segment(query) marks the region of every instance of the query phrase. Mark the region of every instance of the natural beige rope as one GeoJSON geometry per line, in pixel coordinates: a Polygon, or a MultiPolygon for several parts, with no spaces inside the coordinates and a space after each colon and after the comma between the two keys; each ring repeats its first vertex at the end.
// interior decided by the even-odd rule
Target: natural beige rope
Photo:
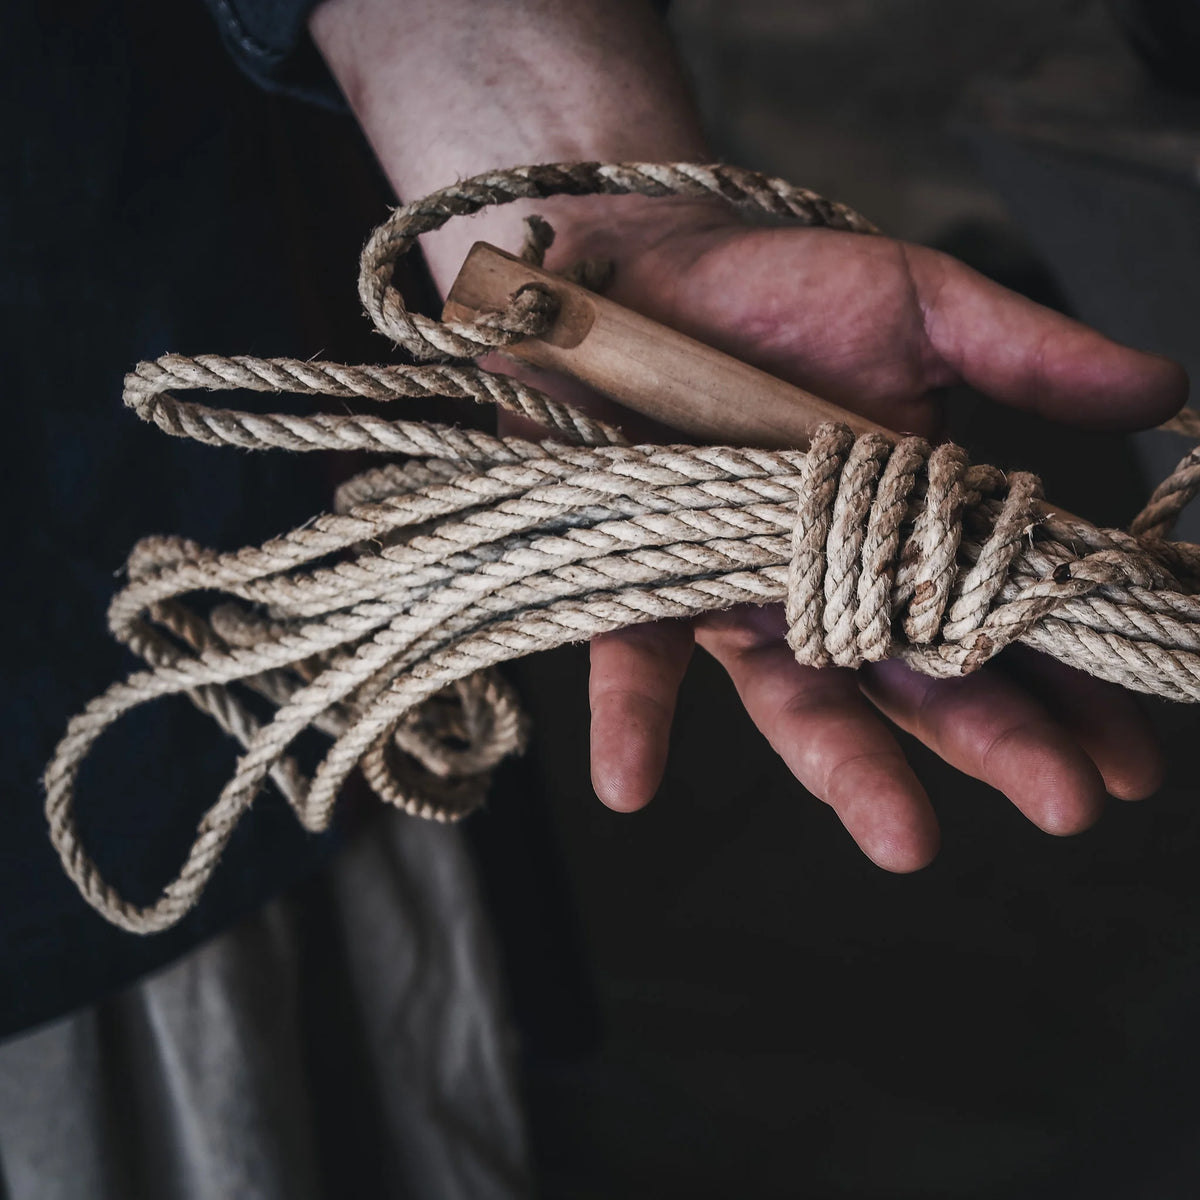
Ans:
{"type": "MultiPolygon", "coordinates": [[[[524,728],[516,698],[492,670],[500,662],[632,624],[750,603],[785,602],[791,646],[804,664],[852,666],[896,655],[931,675],[972,671],[1014,639],[1126,687],[1181,700],[1200,701],[1200,549],[1163,540],[1178,513],[1200,487],[1200,454],[1193,450],[1157,491],[1128,534],[1040,513],[1036,477],[969,464],[961,449],[821,427],[808,452],[719,447],[625,445],[618,431],[507,377],[463,363],[378,367],[236,357],[167,355],[126,377],[125,402],[166,432],[216,445],[260,448],[363,450],[405,458],[365,473],[340,488],[332,512],[261,546],[221,554],[181,538],[153,537],[136,546],[109,615],[112,633],[148,664],[73,717],[45,773],[46,814],[63,865],[91,905],[125,929],[146,933],[172,925],[195,904],[236,824],[270,775],[308,830],[326,828],[339,789],[357,765],[380,797],[417,815],[452,821],[481,802],[492,766],[522,745],[524,728]],[[80,842],[73,813],[75,777],[95,738],[124,713],[155,698],[183,693],[245,747],[231,779],[203,819],[181,872],[150,906],[131,904],[104,882],[80,842]],[[433,395],[490,403],[540,422],[553,435],[541,443],[370,415],[259,415],[174,399],[169,389],[285,391],[386,402],[433,395]],[[310,780],[286,754],[292,740],[311,725],[335,740],[310,780]],[[277,706],[271,721],[259,722],[239,688],[259,694],[277,706]],[[207,616],[185,602],[200,591],[225,597],[207,616]]],[[[471,326],[449,326],[409,312],[390,280],[395,262],[419,236],[455,216],[523,197],[595,192],[716,197],[748,212],[871,233],[862,217],[778,180],[723,166],[574,164],[525,168],[479,176],[395,211],[363,250],[359,294],[376,327],[419,358],[468,358],[544,327],[552,312],[539,289],[522,289],[505,312],[471,326]]],[[[526,250],[539,257],[549,242],[546,227],[533,223],[526,250]]],[[[1174,425],[1195,435],[1195,418],[1174,425]]]]}

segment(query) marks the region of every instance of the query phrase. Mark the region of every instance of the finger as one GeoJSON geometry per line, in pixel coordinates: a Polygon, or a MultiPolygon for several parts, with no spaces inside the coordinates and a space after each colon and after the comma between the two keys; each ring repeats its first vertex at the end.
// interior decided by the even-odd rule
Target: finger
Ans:
{"type": "Polygon", "coordinates": [[[1188,396],[1188,378],[1182,367],[1166,358],[1128,348],[1079,323],[998,285],[949,256],[918,248],[909,248],[910,267],[925,316],[927,334],[936,352],[962,379],[1000,402],[1055,420],[1094,428],[1133,429],[1157,425],[1179,410],[1188,396]]]}
{"type": "Polygon", "coordinates": [[[1120,800],[1140,800],[1149,797],[1161,787],[1166,768],[1163,753],[1155,730],[1134,696],[1115,684],[1096,679],[1025,647],[1016,646],[1006,653],[1008,669],[1014,672],[1032,694],[1038,696],[1056,719],[1070,731],[1101,772],[1107,792],[1120,800]]]}
{"type": "Polygon", "coordinates": [[[694,641],[691,624],[683,621],[666,621],[618,630],[592,639],[589,689],[591,710],[591,767],[593,787],[600,801],[616,811],[633,812],[645,806],[655,795],[664,774],[677,693],[692,653],[694,641]]]}
{"type": "Polygon", "coordinates": [[[909,872],[927,865],[936,854],[939,842],[937,822],[927,796],[890,732],[862,699],[853,671],[801,667],[781,637],[782,616],[773,610],[745,609],[707,619],[697,626],[697,641],[718,659],[731,678],[751,719],[804,787],[832,807],[855,842],[879,866],[895,872],[909,872]]]}
{"type": "Polygon", "coordinates": [[[883,713],[957,769],[1000,790],[1038,827],[1057,836],[1081,832],[1100,816],[1106,791],[1101,773],[1073,736],[1021,687],[994,669],[957,679],[934,679],[917,673],[898,660],[872,664],[859,673],[864,692],[883,713]]]}

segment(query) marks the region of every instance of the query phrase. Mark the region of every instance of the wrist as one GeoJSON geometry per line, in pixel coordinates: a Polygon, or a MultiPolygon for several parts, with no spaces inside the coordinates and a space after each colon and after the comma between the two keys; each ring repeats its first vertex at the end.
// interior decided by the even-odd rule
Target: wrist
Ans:
{"type": "Polygon", "coordinates": [[[535,213],[549,222],[556,236],[545,257],[547,270],[562,271],[584,258],[612,259],[620,275],[650,269],[666,245],[678,251],[694,242],[698,247],[709,233],[739,223],[738,215],[720,201],[634,195],[626,196],[561,196],[512,203],[457,221],[422,239],[423,248],[436,283],[446,293],[472,244],[483,240],[515,254],[524,240],[526,218],[535,213]]]}
{"type": "MultiPolygon", "coordinates": [[[[648,0],[574,0],[569,4],[546,4],[538,0],[409,0],[398,8],[393,0],[324,0],[309,20],[314,40],[342,86],[398,196],[410,201],[459,179],[509,165],[569,161],[706,161],[709,157],[693,105],[666,31],[648,0]]],[[[550,263],[577,256],[576,243],[606,241],[615,249],[634,231],[655,225],[658,202],[641,199],[556,197],[550,200],[509,205],[452,224],[422,240],[435,278],[443,290],[451,283],[466,250],[474,240],[488,240],[513,251],[521,245],[523,217],[538,211],[560,232],[550,263]],[[610,230],[614,223],[623,227],[620,239],[610,230]]]]}

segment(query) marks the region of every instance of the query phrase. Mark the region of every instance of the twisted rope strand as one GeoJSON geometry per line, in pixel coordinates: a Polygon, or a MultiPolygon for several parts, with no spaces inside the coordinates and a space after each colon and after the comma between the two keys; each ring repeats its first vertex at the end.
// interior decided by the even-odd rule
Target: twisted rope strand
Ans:
{"type": "MultiPolygon", "coordinates": [[[[101,694],[70,722],[44,775],[49,832],[66,870],[87,900],[112,922],[141,934],[170,927],[197,902],[235,826],[270,776],[308,830],[325,829],[344,780],[357,766],[380,798],[418,816],[454,821],[482,803],[494,765],[523,746],[527,728],[515,695],[493,670],[501,662],[618,628],[752,603],[784,603],[791,645],[801,663],[850,667],[896,655],[938,677],[971,672],[1015,640],[1133,690],[1200,702],[1200,549],[1164,540],[1172,523],[1200,487],[1200,451],[1189,452],[1125,534],[1039,511],[1037,478],[969,464],[961,449],[822,426],[807,452],[728,447],[627,446],[619,431],[512,379],[460,361],[371,367],[289,359],[165,355],[126,376],[125,404],[170,435],[251,449],[350,450],[402,457],[342,484],[330,513],[267,543],[221,554],[179,537],[146,538],[130,552],[127,582],[110,604],[109,629],[147,665],[101,694]],[[160,697],[183,694],[244,747],[231,778],[201,821],[184,865],[152,904],[133,904],[104,881],[80,841],[74,817],[76,775],[96,738],[126,712],[160,697]],[[494,405],[537,422],[550,432],[541,443],[368,413],[256,414],[176,399],[172,389],[279,391],[387,403],[433,395],[494,405]],[[288,756],[292,741],[310,725],[334,739],[311,779],[288,756]],[[276,706],[269,722],[251,712],[243,688],[276,706]],[[200,591],[225,597],[205,612],[188,602],[200,591]]],[[[546,292],[522,288],[503,311],[471,325],[447,325],[409,312],[391,280],[395,263],[424,232],[489,205],[558,194],[677,195],[720,200],[747,214],[869,233],[875,228],[850,210],[779,180],[719,164],[540,165],[479,175],[398,210],[372,235],[361,257],[360,297],[375,326],[419,360],[466,359],[542,330],[555,314],[546,292]]],[[[539,262],[554,233],[539,218],[529,221],[525,253],[539,262]]],[[[1170,427],[1200,437],[1200,420],[1185,413],[1170,427]]]]}

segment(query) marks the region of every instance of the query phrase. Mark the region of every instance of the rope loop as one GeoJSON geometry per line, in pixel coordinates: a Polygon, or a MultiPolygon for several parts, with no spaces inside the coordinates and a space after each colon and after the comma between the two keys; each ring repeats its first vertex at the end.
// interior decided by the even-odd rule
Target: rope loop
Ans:
{"type": "MultiPolygon", "coordinates": [[[[679,196],[724,202],[742,213],[860,232],[878,232],[872,224],[853,210],[781,180],[723,164],[580,163],[532,165],[491,172],[458,182],[398,209],[371,234],[361,257],[358,295],[375,328],[419,360],[470,359],[521,338],[521,314],[508,312],[492,319],[463,324],[438,321],[410,312],[392,280],[396,262],[413,248],[420,236],[442,227],[451,219],[522,199],[544,199],[557,195],[641,195],[655,197],[679,196]]],[[[539,265],[554,236],[546,221],[536,217],[528,223],[523,255],[539,265]]],[[[591,263],[582,269],[581,280],[594,282],[603,276],[603,268],[591,263]]]]}

